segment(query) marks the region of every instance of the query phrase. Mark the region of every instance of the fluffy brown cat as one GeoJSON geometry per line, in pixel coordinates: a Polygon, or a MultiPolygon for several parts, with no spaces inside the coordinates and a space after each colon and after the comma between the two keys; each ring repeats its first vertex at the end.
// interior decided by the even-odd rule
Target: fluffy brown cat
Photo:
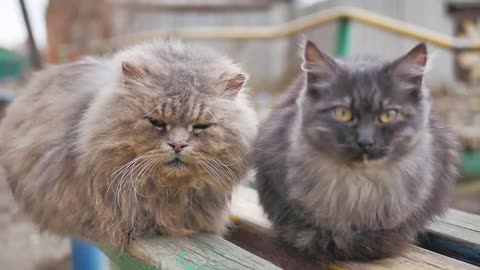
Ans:
{"type": "Polygon", "coordinates": [[[106,246],[123,247],[131,241],[148,233],[160,232],[167,235],[182,236],[201,231],[223,233],[226,229],[228,206],[232,189],[247,172],[246,156],[256,133],[256,117],[246,98],[243,87],[247,76],[230,60],[202,48],[189,47],[178,42],[155,42],[137,46],[118,53],[111,58],[101,59],[88,59],[70,64],[52,67],[37,74],[23,95],[17,98],[9,108],[0,128],[0,160],[14,195],[23,208],[41,228],[63,235],[79,236],[106,246]]]}

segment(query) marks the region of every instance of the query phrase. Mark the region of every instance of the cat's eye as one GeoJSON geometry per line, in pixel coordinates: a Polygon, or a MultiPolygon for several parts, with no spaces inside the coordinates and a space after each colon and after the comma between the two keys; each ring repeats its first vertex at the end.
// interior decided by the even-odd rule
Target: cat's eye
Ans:
{"type": "Polygon", "coordinates": [[[154,126],[160,128],[165,128],[166,126],[166,125],[163,121],[146,116],[145,119],[146,119],[154,126]]]}
{"type": "Polygon", "coordinates": [[[397,111],[393,109],[391,109],[382,113],[379,117],[380,122],[384,124],[387,124],[392,122],[396,119],[397,115],[397,111]]]}
{"type": "Polygon", "coordinates": [[[336,107],[334,112],[335,116],[339,121],[344,122],[348,122],[352,120],[353,119],[353,115],[352,111],[347,108],[342,106],[337,106],[339,107],[336,107]]]}
{"type": "Polygon", "coordinates": [[[193,125],[193,129],[206,129],[210,127],[212,125],[210,124],[195,124],[197,125],[193,125]]]}

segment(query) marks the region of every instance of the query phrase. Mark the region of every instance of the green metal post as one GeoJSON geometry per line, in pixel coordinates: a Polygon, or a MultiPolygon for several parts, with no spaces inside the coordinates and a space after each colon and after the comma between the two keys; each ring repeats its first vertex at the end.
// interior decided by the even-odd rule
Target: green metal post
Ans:
{"type": "Polygon", "coordinates": [[[350,43],[350,35],[351,23],[349,19],[347,18],[343,18],[338,21],[337,35],[337,48],[336,52],[337,56],[342,57],[347,56],[348,54],[350,43]]]}

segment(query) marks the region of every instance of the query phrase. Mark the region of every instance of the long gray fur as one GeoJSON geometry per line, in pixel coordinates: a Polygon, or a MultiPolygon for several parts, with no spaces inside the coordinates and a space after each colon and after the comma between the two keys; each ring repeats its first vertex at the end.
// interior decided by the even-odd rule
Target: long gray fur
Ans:
{"type": "Polygon", "coordinates": [[[273,223],[280,239],[312,256],[338,260],[368,260],[394,256],[403,250],[427,224],[444,211],[452,195],[459,159],[457,142],[451,131],[443,126],[431,110],[428,90],[423,86],[422,78],[426,57],[426,48],[424,44],[420,44],[407,54],[395,61],[387,63],[372,59],[348,60],[333,60],[317,49],[313,43],[306,42],[304,72],[286,92],[261,127],[254,148],[253,154],[257,171],[256,182],[262,206],[273,223]],[[382,109],[387,103],[396,105],[404,117],[397,123],[388,126],[380,126],[373,121],[375,137],[371,160],[360,160],[356,136],[361,123],[382,109]],[[328,109],[338,103],[348,106],[358,117],[358,121],[347,124],[340,124],[332,119],[328,109]],[[375,154],[375,146],[379,152],[375,154]]]}

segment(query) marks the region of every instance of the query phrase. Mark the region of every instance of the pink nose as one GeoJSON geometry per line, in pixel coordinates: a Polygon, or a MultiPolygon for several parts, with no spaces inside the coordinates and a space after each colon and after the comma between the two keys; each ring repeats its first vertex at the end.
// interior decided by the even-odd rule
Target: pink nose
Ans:
{"type": "Polygon", "coordinates": [[[168,143],[169,146],[177,153],[181,152],[183,148],[187,147],[188,145],[189,144],[173,143],[168,143]]]}

